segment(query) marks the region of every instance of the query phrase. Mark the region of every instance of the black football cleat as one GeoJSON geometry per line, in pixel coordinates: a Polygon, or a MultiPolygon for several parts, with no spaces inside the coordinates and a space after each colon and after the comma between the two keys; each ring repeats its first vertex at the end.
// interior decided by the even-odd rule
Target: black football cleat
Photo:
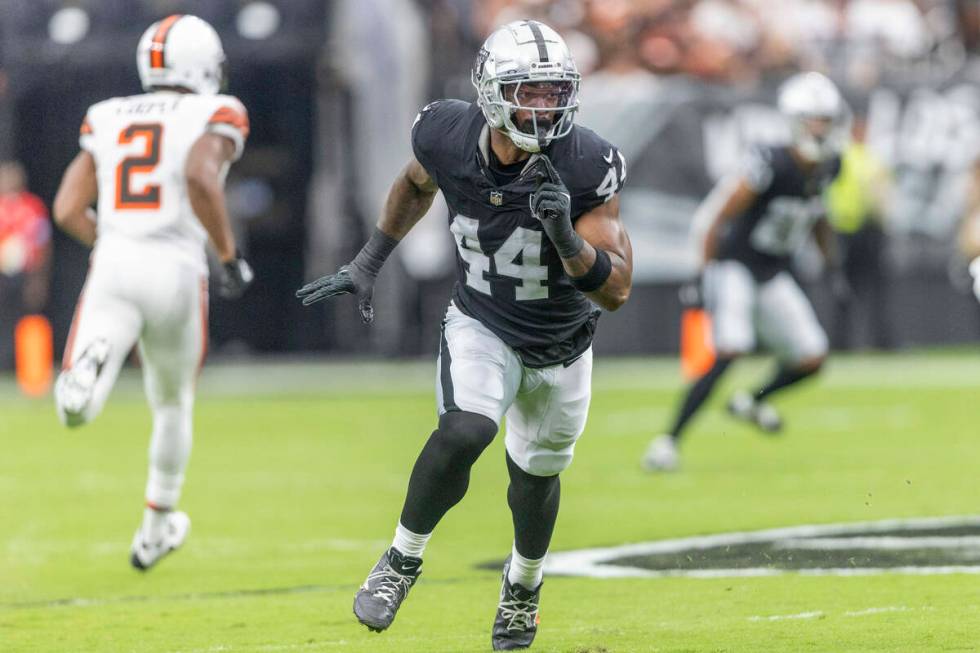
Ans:
{"type": "Polygon", "coordinates": [[[492,631],[492,647],[494,651],[520,650],[530,647],[535,637],[540,620],[539,615],[540,594],[543,582],[534,591],[517,584],[511,584],[508,578],[510,563],[510,556],[504,566],[500,599],[492,631]]]}
{"type": "Polygon", "coordinates": [[[405,556],[392,546],[381,557],[355,596],[353,610],[359,622],[374,632],[381,632],[391,625],[400,606],[420,575],[422,560],[418,558],[405,556]]]}

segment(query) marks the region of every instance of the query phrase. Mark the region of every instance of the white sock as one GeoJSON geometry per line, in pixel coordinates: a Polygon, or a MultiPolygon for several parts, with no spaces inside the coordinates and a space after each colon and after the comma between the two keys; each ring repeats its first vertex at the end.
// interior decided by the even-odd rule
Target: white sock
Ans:
{"type": "Polygon", "coordinates": [[[396,529],[392,545],[395,548],[404,555],[409,557],[422,558],[427,543],[431,536],[431,532],[427,534],[417,534],[409,530],[399,523],[396,529]]]}
{"type": "Polygon", "coordinates": [[[543,565],[546,556],[536,559],[529,559],[520,555],[516,548],[516,543],[512,548],[512,556],[508,575],[508,579],[511,584],[519,584],[523,587],[532,590],[537,588],[541,583],[543,579],[543,565]]]}
{"type": "Polygon", "coordinates": [[[170,510],[159,510],[147,506],[144,511],[144,516],[142,526],[143,536],[147,542],[159,542],[164,536],[170,510]]]}

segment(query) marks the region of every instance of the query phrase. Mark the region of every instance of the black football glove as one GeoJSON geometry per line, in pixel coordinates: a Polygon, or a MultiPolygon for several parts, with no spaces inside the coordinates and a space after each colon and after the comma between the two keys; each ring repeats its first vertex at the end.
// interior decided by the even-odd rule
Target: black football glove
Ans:
{"type": "Polygon", "coordinates": [[[222,264],[218,286],[218,294],[225,299],[236,299],[242,296],[254,279],[254,273],[251,267],[241,255],[236,253],[235,259],[222,264]]]}
{"type": "Polygon", "coordinates": [[[305,307],[322,300],[339,295],[354,294],[358,300],[358,310],[362,321],[366,324],[370,324],[374,318],[374,311],[372,303],[373,289],[373,279],[368,275],[360,274],[355,266],[345,265],[333,274],[324,276],[304,286],[295,292],[296,297],[300,298],[305,307]]]}
{"type": "Polygon", "coordinates": [[[568,259],[577,255],[585,243],[573,228],[570,215],[571,203],[569,191],[562,181],[547,155],[540,154],[537,163],[537,187],[530,197],[530,207],[533,216],[540,221],[545,232],[562,258],[568,259]]]}

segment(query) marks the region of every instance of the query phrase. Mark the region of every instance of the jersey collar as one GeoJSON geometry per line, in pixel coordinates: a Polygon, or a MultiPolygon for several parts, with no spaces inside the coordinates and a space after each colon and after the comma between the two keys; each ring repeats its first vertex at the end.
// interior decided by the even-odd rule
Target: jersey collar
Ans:
{"type": "MultiPolygon", "coordinates": [[[[481,130],[478,140],[478,147],[481,169],[486,177],[495,183],[493,176],[489,169],[490,128],[488,124],[484,124],[481,130]]],[[[522,177],[535,163],[540,157],[539,153],[532,153],[522,169],[518,178],[522,177]]]]}

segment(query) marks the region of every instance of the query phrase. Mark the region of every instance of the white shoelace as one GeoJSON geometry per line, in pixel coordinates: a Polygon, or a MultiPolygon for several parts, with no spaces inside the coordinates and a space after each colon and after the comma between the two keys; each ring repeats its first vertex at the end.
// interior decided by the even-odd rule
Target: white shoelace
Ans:
{"type": "Polygon", "coordinates": [[[526,631],[530,630],[534,627],[538,609],[538,605],[530,601],[522,601],[514,598],[513,600],[501,601],[499,605],[499,609],[503,618],[508,620],[507,630],[517,630],[526,631]]]}
{"type": "Polygon", "coordinates": [[[415,578],[409,575],[400,573],[392,568],[389,564],[382,569],[371,573],[366,580],[365,585],[369,585],[372,580],[380,579],[382,581],[372,594],[373,597],[383,599],[390,607],[395,599],[402,600],[414,583],[415,578]]]}

